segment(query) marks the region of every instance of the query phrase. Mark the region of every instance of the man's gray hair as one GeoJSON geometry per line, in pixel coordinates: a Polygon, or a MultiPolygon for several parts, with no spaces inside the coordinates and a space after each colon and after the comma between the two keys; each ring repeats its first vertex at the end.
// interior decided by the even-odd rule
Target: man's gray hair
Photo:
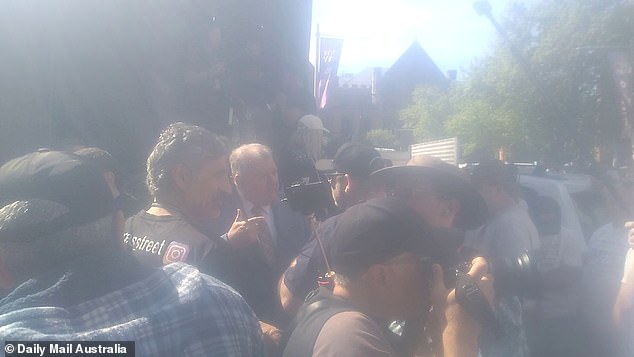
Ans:
{"type": "Polygon", "coordinates": [[[157,143],[147,160],[147,185],[151,195],[155,198],[173,189],[173,183],[169,172],[178,165],[183,164],[192,170],[197,171],[201,168],[204,159],[216,159],[228,154],[224,140],[220,137],[201,127],[195,125],[178,122],[169,125],[160,135],[157,143]]]}
{"type": "Polygon", "coordinates": [[[29,227],[34,227],[41,223],[50,221],[67,213],[69,208],[61,204],[50,201],[37,199],[25,201],[15,201],[0,208],[0,256],[6,268],[12,276],[19,280],[24,280],[47,271],[55,267],[97,250],[112,249],[118,244],[116,227],[113,214],[108,215],[93,222],[81,226],[77,226],[53,233],[46,233],[36,236],[29,234],[29,227]]]}
{"type": "Polygon", "coordinates": [[[274,159],[271,149],[265,145],[257,143],[243,145],[233,150],[229,158],[232,174],[237,174],[242,173],[256,160],[268,158],[274,159]]]}

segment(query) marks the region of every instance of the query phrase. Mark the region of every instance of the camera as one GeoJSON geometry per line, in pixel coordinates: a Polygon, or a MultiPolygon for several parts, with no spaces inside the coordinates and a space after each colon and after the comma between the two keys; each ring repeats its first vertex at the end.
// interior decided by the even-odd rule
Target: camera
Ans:
{"type": "MultiPolygon", "coordinates": [[[[444,278],[446,287],[455,289],[456,299],[462,308],[477,320],[481,326],[486,326],[493,334],[497,338],[504,336],[504,329],[496,317],[494,312],[474,279],[467,274],[471,267],[471,262],[455,263],[465,258],[456,253],[457,240],[446,239],[452,237],[451,232],[442,232],[444,238],[434,252],[436,258],[422,257],[420,267],[424,274],[425,279],[431,280],[431,265],[439,262],[445,272],[444,278]]],[[[540,277],[537,271],[535,261],[537,252],[525,252],[511,259],[487,260],[490,271],[494,278],[495,297],[506,296],[520,296],[527,297],[535,295],[540,277]]],[[[390,339],[400,345],[407,346],[413,340],[416,345],[420,337],[420,331],[424,330],[425,321],[392,321],[388,328],[390,339]]]]}
{"type": "MultiPolygon", "coordinates": [[[[493,277],[493,286],[496,297],[508,297],[512,296],[527,297],[535,297],[538,292],[541,278],[536,266],[536,261],[539,257],[539,252],[523,252],[511,259],[487,259],[489,271],[493,277]]],[[[483,326],[487,326],[498,338],[502,336],[504,332],[492,309],[475,282],[467,273],[471,268],[471,261],[454,265],[444,277],[446,286],[455,288],[457,302],[483,326]]]]}
{"type": "MultiPolygon", "coordinates": [[[[521,253],[511,258],[493,258],[485,256],[490,272],[494,279],[495,295],[499,297],[508,296],[533,297],[538,294],[541,283],[541,275],[537,267],[542,256],[542,252],[538,249],[521,253]]],[[[455,287],[458,273],[466,274],[471,269],[471,260],[480,254],[476,251],[464,246],[464,233],[451,229],[435,229],[432,235],[434,240],[433,249],[429,255],[434,262],[442,266],[444,272],[444,280],[445,286],[450,288],[455,287]]]]}
{"type": "Polygon", "coordinates": [[[305,215],[314,214],[321,214],[334,210],[335,206],[331,191],[330,184],[326,181],[318,181],[320,182],[306,183],[297,183],[285,188],[286,201],[289,203],[292,209],[305,215]]]}
{"type": "MultiPolygon", "coordinates": [[[[535,297],[538,292],[539,287],[540,275],[536,267],[535,260],[537,252],[524,252],[511,259],[487,259],[490,271],[494,279],[494,290],[497,297],[513,296],[526,297],[535,297]]],[[[458,275],[463,272],[465,274],[471,269],[471,262],[467,262],[456,265],[450,270],[454,272],[445,277],[447,286],[454,286],[458,275]]]]}

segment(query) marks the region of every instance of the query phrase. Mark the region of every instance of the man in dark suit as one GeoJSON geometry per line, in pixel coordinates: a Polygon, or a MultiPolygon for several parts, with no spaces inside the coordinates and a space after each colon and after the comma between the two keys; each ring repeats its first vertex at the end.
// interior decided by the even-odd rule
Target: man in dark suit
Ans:
{"type": "Polygon", "coordinates": [[[237,270],[229,283],[245,298],[261,320],[282,324],[281,311],[276,293],[277,283],[283,271],[307,241],[310,234],[310,226],[306,217],[294,211],[279,198],[279,183],[276,164],[269,148],[260,144],[247,144],[237,148],[229,156],[235,191],[225,199],[219,218],[212,221],[207,227],[210,234],[219,235],[231,243],[239,239],[239,244],[233,244],[238,261],[235,265],[237,270]],[[258,234],[247,234],[254,230],[258,234]]]}

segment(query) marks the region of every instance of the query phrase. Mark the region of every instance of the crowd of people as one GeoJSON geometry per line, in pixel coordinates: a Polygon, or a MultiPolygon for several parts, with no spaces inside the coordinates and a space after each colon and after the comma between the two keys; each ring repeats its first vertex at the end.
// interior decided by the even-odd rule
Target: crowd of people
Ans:
{"type": "Polygon", "coordinates": [[[416,156],[405,165],[392,166],[373,148],[360,143],[343,143],[332,158],[332,169],[321,173],[315,166],[324,129],[318,117],[300,116],[286,146],[277,141],[277,149],[257,142],[228,147],[228,141],[200,126],[179,122],[168,125],[161,133],[146,161],[147,186],[152,202],[142,203],[121,190],[117,165],[107,151],[92,147],[61,151],[43,149],[8,161],[0,169],[0,335],[3,340],[134,341],[137,356],[600,356],[632,356],[634,285],[634,222],[626,223],[630,199],[626,185],[618,185],[613,220],[580,245],[561,225],[561,210],[556,201],[546,197],[530,200],[522,198],[513,166],[499,161],[481,162],[470,174],[434,157],[416,156]],[[284,186],[321,181],[329,185],[333,205],[318,215],[295,211],[284,197],[284,186]],[[298,154],[307,169],[293,170],[298,154]]]}

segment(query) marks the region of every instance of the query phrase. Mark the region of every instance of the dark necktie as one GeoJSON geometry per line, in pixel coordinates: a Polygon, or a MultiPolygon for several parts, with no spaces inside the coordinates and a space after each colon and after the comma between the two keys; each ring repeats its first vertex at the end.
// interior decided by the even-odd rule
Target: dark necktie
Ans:
{"type": "MultiPolygon", "coordinates": [[[[258,226],[258,239],[261,252],[266,262],[269,266],[273,266],[275,262],[275,243],[273,240],[271,232],[265,219],[258,226]]],[[[261,207],[254,207],[251,211],[253,216],[264,216],[265,212],[261,207]]]]}

